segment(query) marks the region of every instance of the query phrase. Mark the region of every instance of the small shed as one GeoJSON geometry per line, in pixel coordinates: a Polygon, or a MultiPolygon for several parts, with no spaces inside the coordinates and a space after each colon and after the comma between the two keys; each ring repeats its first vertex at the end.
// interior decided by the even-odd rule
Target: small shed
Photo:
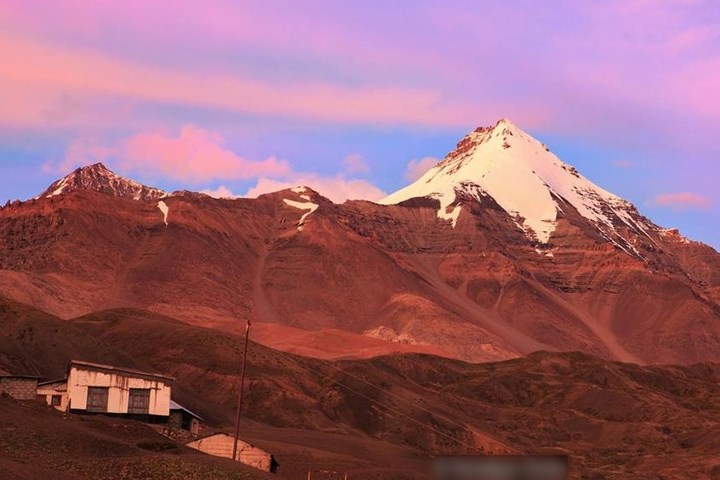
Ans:
{"type": "Polygon", "coordinates": [[[67,379],[56,380],[40,382],[37,387],[37,399],[43,401],[61,411],[66,411],[68,407],[67,379]]]}
{"type": "MultiPolygon", "coordinates": [[[[279,465],[273,455],[259,448],[241,440],[238,440],[238,448],[237,461],[249,466],[268,472],[275,473],[279,465]]],[[[235,437],[225,433],[215,433],[195,440],[185,445],[210,455],[227,458],[232,458],[235,437]]]]}
{"type": "Polygon", "coordinates": [[[188,409],[171,399],[170,402],[170,412],[168,422],[168,427],[172,430],[185,430],[189,432],[194,436],[198,435],[200,424],[203,420],[200,416],[194,413],[188,409]]]}
{"type": "Polygon", "coordinates": [[[0,370],[0,395],[8,396],[17,400],[32,400],[36,399],[37,389],[39,378],[38,376],[28,375],[13,374],[0,370]]]}

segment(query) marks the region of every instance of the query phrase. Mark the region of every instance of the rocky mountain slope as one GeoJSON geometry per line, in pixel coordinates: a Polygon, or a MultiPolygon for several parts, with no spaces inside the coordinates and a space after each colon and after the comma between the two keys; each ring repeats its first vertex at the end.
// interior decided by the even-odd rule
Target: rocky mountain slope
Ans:
{"type": "Polygon", "coordinates": [[[68,175],[50,185],[38,198],[47,198],[79,190],[90,190],[122,198],[127,198],[135,200],[153,200],[164,197],[168,194],[160,189],[145,186],[139,183],[119,176],[105,167],[101,162],[85,167],[78,168],[68,175]]]}
{"type": "Polygon", "coordinates": [[[470,132],[444,160],[411,186],[389,196],[380,204],[355,200],[336,205],[308,187],[298,187],[250,199],[217,199],[184,191],[169,194],[125,180],[97,165],[75,171],[37,199],[14,203],[0,210],[0,290],[9,297],[66,318],[112,308],[138,308],[166,314],[192,324],[236,333],[248,318],[255,321],[255,336],[266,345],[321,358],[361,358],[394,351],[416,351],[473,361],[490,361],[517,357],[539,350],[562,351],[577,350],[605,358],[642,363],[688,363],[720,359],[720,255],[712,248],[655,225],[630,204],[596,186],[510,122],[470,132]]]}

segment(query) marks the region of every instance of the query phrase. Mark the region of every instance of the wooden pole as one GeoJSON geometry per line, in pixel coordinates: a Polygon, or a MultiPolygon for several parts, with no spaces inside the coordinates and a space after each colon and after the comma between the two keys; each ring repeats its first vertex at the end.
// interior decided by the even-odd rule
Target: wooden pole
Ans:
{"type": "Polygon", "coordinates": [[[237,460],[237,455],[239,435],[241,412],[243,400],[244,384],[248,347],[249,332],[251,324],[250,320],[247,320],[242,361],[241,365],[240,386],[236,418],[233,452],[232,456],[233,460],[237,460]]]}

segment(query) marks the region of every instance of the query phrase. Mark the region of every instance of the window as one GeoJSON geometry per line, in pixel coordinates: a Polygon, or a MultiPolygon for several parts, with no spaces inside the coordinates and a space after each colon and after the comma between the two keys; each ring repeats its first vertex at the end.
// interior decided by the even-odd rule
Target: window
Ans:
{"type": "Polygon", "coordinates": [[[51,397],[51,401],[50,405],[53,406],[60,406],[61,404],[61,395],[52,395],[51,397]]]}
{"type": "Polygon", "coordinates": [[[87,404],[86,410],[89,412],[107,412],[108,399],[109,387],[88,387],[87,404]]]}
{"type": "Polygon", "coordinates": [[[133,414],[149,414],[150,394],[150,389],[131,388],[129,392],[128,413],[133,414]]]}

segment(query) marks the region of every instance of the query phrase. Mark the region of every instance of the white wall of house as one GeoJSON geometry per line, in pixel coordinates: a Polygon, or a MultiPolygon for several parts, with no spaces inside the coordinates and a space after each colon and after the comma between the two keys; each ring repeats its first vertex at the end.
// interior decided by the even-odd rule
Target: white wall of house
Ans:
{"type": "Polygon", "coordinates": [[[153,415],[169,416],[171,387],[168,383],[154,379],[138,377],[118,372],[105,372],[92,369],[86,369],[81,366],[72,366],[69,372],[67,385],[69,408],[73,410],[87,410],[88,387],[108,387],[107,413],[115,413],[124,414],[128,413],[128,405],[130,389],[149,389],[150,393],[148,414],[153,415]]]}

